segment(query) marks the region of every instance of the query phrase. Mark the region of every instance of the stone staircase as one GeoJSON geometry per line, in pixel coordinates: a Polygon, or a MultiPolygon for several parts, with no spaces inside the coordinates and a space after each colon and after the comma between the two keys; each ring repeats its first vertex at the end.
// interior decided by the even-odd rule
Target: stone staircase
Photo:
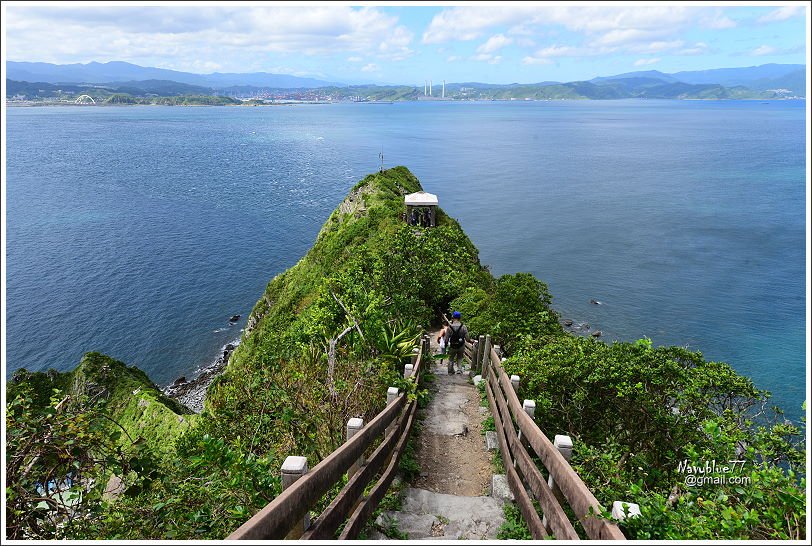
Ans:
{"type": "Polygon", "coordinates": [[[411,486],[401,492],[401,508],[397,511],[385,511],[375,521],[375,529],[366,537],[371,540],[407,539],[412,540],[494,540],[504,520],[502,504],[513,500],[504,475],[492,475],[491,454],[496,442],[487,442],[481,431],[481,422],[489,412],[479,405],[479,394],[468,379],[468,373],[448,376],[446,363],[436,362],[432,369],[435,379],[433,386],[434,395],[424,413],[422,429],[417,439],[417,457],[423,471],[411,486]]]}
{"type": "MultiPolygon", "coordinates": [[[[480,540],[495,539],[499,528],[504,521],[502,505],[504,501],[490,496],[467,497],[433,492],[422,489],[409,488],[404,491],[401,510],[396,512],[384,512],[376,520],[376,527],[386,530],[390,528],[410,540],[428,539],[441,540],[455,540],[459,539],[480,540]]],[[[387,540],[392,538],[375,529],[368,538],[374,540],[387,540]]]]}

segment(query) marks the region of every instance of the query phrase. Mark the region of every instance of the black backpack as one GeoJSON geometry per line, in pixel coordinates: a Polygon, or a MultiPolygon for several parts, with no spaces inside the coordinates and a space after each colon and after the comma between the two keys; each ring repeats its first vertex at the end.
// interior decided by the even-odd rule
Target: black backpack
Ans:
{"type": "Polygon", "coordinates": [[[465,341],[464,336],[462,332],[463,326],[461,323],[456,330],[451,326],[449,326],[451,330],[451,334],[449,337],[449,343],[451,347],[456,348],[462,347],[465,341]]]}

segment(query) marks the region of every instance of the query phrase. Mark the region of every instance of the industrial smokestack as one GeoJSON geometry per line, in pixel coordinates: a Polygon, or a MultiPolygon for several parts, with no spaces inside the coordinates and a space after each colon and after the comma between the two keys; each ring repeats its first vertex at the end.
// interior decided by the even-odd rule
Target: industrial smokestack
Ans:
{"type": "Polygon", "coordinates": [[[432,96],[432,90],[433,84],[432,80],[429,80],[429,96],[432,96]]]}
{"type": "Polygon", "coordinates": [[[426,79],[424,82],[424,96],[428,95],[427,94],[428,81],[426,79]]]}
{"type": "Polygon", "coordinates": [[[445,80],[443,80],[442,91],[442,98],[445,98],[445,80]]]}

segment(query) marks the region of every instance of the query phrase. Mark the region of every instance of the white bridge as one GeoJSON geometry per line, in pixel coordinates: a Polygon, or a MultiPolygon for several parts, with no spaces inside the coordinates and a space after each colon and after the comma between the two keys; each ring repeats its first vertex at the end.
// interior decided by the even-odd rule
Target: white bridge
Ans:
{"type": "Polygon", "coordinates": [[[86,94],[82,94],[84,95],[80,95],[75,101],[75,104],[88,104],[87,100],[89,103],[96,104],[95,100],[90,96],[86,94]]]}

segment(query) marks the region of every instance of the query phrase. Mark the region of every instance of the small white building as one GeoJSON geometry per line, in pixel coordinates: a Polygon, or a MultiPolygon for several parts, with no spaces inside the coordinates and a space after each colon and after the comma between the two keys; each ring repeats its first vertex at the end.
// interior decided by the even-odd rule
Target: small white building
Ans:
{"type": "Polygon", "coordinates": [[[436,226],[436,213],[438,205],[438,199],[436,195],[423,191],[405,195],[406,213],[406,220],[409,225],[432,227],[436,226]]]}

